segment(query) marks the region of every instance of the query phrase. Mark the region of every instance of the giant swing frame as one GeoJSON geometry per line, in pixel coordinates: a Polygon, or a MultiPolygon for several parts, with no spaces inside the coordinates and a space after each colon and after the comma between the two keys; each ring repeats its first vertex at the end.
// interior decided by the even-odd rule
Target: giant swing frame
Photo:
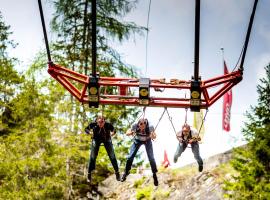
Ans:
{"type": "Polygon", "coordinates": [[[92,0],[91,13],[92,11],[92,72],[90,76],[78,73],[59,65],[53,63],[51,58],[42,7],[41,0],[38,0],[41,19],[48,58],[48,73],[55,79],[79,101],[84,104],[89,104],[90,107],[97,107],[100,105],[118,105],[141,106],[187,108],[197,112],[201,109],[207,109],[228,91],[242,80],[243,74],[243,68],[246,52],[248,45],[253,22],[258,0],[254,0],[254,4],[249,23],[243,48],[241,54],[241,61],[237,70],[230,73],[206,80],[201,80],[199,73],[199,47],[200,25],[200,0],[195,0],[195,36],[194,59],[194,75],[189,81],[185,81],[176,79],[172,81],[168,82],[159,79],[141,78],[100,77],[96,70],[96,59],[97,55],[96,38],[96,17],[97,13],[96,6],[96,0],[92,0]],[[156,97],[150,96],[150,88],[155,89],[170,89],[178,91],[181,89],[190,92],[190,98],[184,97],[175,98],[165,97],[156,97]],[[118,87],[118,91],[117,94],[110,94],[102,93],[101,87],[107,87],[112,86],[118,87]],[[138,94],[136,97],[133,93],[129,93],[129,88],[138,88],[138,94]],[[223,85],[216,91],[210,95],[209,91],[210,89],[219,85],[223,85]]]}

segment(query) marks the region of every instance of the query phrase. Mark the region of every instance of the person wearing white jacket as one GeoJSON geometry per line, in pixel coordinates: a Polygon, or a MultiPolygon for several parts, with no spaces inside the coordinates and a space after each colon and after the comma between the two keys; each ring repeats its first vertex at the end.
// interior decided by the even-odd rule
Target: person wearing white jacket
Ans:
{"type": "Polygon", "coordinates": [[[177,133],[176,135],[179,142],[177,149],[174,155],[174,163],[176,163],[178,159],[185,150],[189,143],[191,146],[191,148],[195,158],[199,166],[198,170],[199,170],[200,173],[203,169],[203,161],[200,155],[199,149],[199,145],[198,141],[200,141],[200,138],[197,130],[193,128],[192,128],[186,123],[182,126],[182,130],[177,133]]]}

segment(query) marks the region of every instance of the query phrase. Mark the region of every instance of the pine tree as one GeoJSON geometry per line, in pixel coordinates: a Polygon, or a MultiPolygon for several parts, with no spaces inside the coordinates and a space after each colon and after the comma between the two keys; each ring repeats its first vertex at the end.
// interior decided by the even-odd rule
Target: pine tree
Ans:
{"type": "Polygon", "coordinates": [[[10,58],[8,55],[8,48],[15,48],[16,44],[11,39],[10,41],[9,37],[12,33],[9,31],[10,27],[4,24],[2,16],[0,11],[0,75],[1,79],[0,80],[0,135],[9,133],[9,127],[12,126],[11,117],[11,109],[12,105],[10,105],[10,101],[16,96],[16,92],[18,92],[18,86],[22,83],[23,79],[19,74],[14,68],[14,67],[17,62],[16,58],[10,58]]]}
{"type": "Polygon", "coordinates": [[[257,106],[251,107],[251,112],[247,112],[247,118],[248,120],[245,124],[243,131],[245,137],[248,142],[247,146],[243,149],[239,149],[235,152],[233,162],[232,160],[232,165],[239,175],[233,177],[233,181],[225,183],[226,197],[234,199],[270,199],[270,127],[270,64],[265,67],[266,73],[266,77],[260,79],[260,83],[257,87],[257,91],[259,95],[257,106]]]}
{"type": "Polygon", "coordinates": [[[58,130],[52,122],[52,110],[48,102],[48,96],[40,93],[42,86],[33,79],[29,77],[24,78],[14,68],[18,61],[14,58],[10,58],[7,49],[16,47],[13,41],[8,39],[10,34],[9,29],[10,27],[5,24],[0,14],[0,97],[1,104],[0,109],[0,195],[0,199],[61,199],[65,198],[69,188],[66,186],[69,180],[66,171],[65,156],[63,148],[57,145],[56,140],[52,140],[51,135],[58,130]]]}
{"type": "MultiPolygon", "coordinates": [[[[85,187],[85,179],[84,174],[89,156],[89,148],[90,138],[77,133],[84,133],[84,129],[90,121],[94,121],[97,113],[102,113],[115,126],[117,133],[116,138],[113,138],[117,159],[123,164],[129,147],[124,139],[123,134],[126,130],[134,121],[139,109],[122,106],[100,106],[99,109],[89,109],[73,99],[55,80],[51,79],[44,81],[50,94],[48,100],[55,113],[53,121],[60,126],[57,138],[61,138],[60,146],[66,148],[66,161],[70,182],[69,188],[72,188],[72,195],[79,194],[84,195],[89,191],[89,187],[85,187]]],[[[54,62],[71,69],[77,72],[89,75],[91,71],[91,10],[91,0],[85,0],[71,1],[67,0],[54,1],[55,11],[52,22],[52,30],[57,36],[56,40],[52,44],[52,57],[54,62]]],[[[123,17],[134,8],[136,2],[131,2],[126,0],[112,1],[102,0],[98,2],[97,22],[98,26],[97,39],[97,47],[98,51],[97,62],[97,70],[101,76],[115,76],[122,75],[130,77],[137,76],[134,68],[122,61],[120,56],[111,46],[111,40],[120,41],[120,42],[136,33],[141,33],[145,29],[137,26],[133,23],[123,22],[123,17]]],[[[113,172],[112,168],[105,149],[101,146],[97,162],[97,174],[92,181],[97,183],[113,172]]],[[[28,73],[33,74],[37,71],[40,72],[44,65],[44,58],[41,54],[30,69],[28,73]]],[[[111,93],[117,88],[113,87],[107,87],[107,93],[111,93]]]]}
{"type": "MultiPolygon", "coordinates": [[[[54,1],[55,9],[55,13],[52,22],[52,29],[57,35],[57,39],[53,46],[54,57],[58,63],[80,73],[88,75],[91,73],[91,50],[92,46],[91,41],[92,34],[91,19],[91,1],[89,0],[70,1],[66,0],[54,1]]],[[[129,38],[132,34],[138,33],[142,33],[143,28],[137,26],[133,23],[123,22],[123,17],[135,7],[135,2],[131,2],[126,0],[115,1],[101,0],[97,2],[97,25],[98,29],[97,34],[97,70],[100,74],[100,76],[112,76],[121,75],[134,77],[136,74],[133,68],[122,61],[120,55],[111,46],[113,40],[122,41],[129,38]]],[[[77,133],[80,126],[81,126],[89,121],[89,117],[93,119],[96,116],[89,112],[86,116],[86,109],[79,104],[71,97],[71,101],[66,101],[66,107],[69,111],[70,131],[77,133]]],[[[112,115],[112,120],[117,121],[116,119],[124,119],[128,113],[134,112],[134,109],[128,109],[122,106],[112,106],[102,107],[102,105],[98,112],[102,112],[107,109],[108,110],[119,111],[112,115]]],[[[107,87],[105,91],[109,94],[118,88],[112,87],[107,87]]]]}
{"type": "Polygon", "coordinates": [[[68,192],[68,186],[67,188],[68,178],[66,172],[66,158],[63,147],[59,146],[56,139],[52,139],[52,134],[57,131],[53,123],[51,114],[52,110],[47,103],[47,96],[40,93],[38,84],[33,80],[24,82],[20,93],[12,100],[11,104],[13,105],[11,110],[12,118],[15,122],[8,135],[4,137],[0,137],[1,148],[0,149],[0,199],[63,199],[68,192]]]}
{"type": "MultiPolygon", "coordinates": [[[[72,1],[63,0],[59,1],[55,1],[55,14],[52,23],[52,29],[57,35],[57,40],[53,47],[56,59],[63,65],[70,68],[75,71],[89,75],[91,71],[91,36],[92,32],[91,21],[91,0],[86,0],[72,1]]],[[[122,62],[120,55],[111,47],[111,40],[122,41],[129,38],[133,34],[138,33],[142,33],[143,28],[137,26],[133,23],[123,22],[123,17],[135,7],[135,2],[131,2],[126,0],[113,1],[101,0],[97,2],[97,70],[101,76],[111,76],[122,75],[132,77],[136,75],[134,69],[130,66],[122,62]]],[[[118,134],[117,138],[112,138],[115,142],[115,148],[117,157],[120,162],[124,162],[128,147],[119,133],[124,133],[128,125],[133,122],[132,118],[138,113],[137,109],[120,106],[100,106],[99,111],[91,110],[87,111],[87,109],[76,103],[75,103],[71,97],[71,101],[66,101],[69,117],[69,121],[72,126],[68,132],[72,131],[76,134],[78,130],[82,130],[90,121],[94,121],[96,116],[97,112],[102,113],[115,127],[118,134]]],[[[105,149],[101,147],[97,161],[97,172],[101,177],[97,179],[97,183],[102,176],[104,178],[112,170],[112,166],[108,168],[109,160],[105,149]]],[[[112,93],[117,88],[107,87],[107,93],[112,93]]],[[[87,148],[87,155],[89,153],[87,148]]]]}

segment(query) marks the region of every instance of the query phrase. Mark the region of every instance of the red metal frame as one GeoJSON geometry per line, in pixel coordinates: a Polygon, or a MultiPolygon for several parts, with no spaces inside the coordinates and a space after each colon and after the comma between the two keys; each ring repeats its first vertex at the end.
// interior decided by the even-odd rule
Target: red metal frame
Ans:
{"type": "MultiPolygon", "coordinates": [[[[105,77],[100,77],[98,83],[100,87],[118,86],[118,93],[113,95],[104,93],[105,94],[100,94],[99,104],[104,105],[120,105],[143,106],[139,104],[139,97],[128,93],[128,88],[139,88],[139,79],[135,78],[127,78],[105,77]]],[[[48,73],[68,90],[71,94],[77,98],[77,100],[83,103],[89,103],[87,92],[87,89],[89,81],[89,76],[78,73],[66,68],[56,64],[49,63],[48,73]]],[[[220,98],[228,91],[242,80],[242,70],[238,70],[225,75],[203,81],[201,81],[201,86],[202,96],[200,108],[204,109],[210,106],[220,98]],[[208,91],[211,88],[222,85],[217,91],[210,95],[208,91]]],[[[190,98],[180,98],[158,97],[154,97],[150,96],[150,101],[148,106],[155,107],[165,107],[186,108],[190,108],[190,98]]],[[[190,91],[191,85],[191,81],[173,81],[169,83],[163,81],[158,79],[150,79],[150,88],[157,89],[173,89],[177,92],[179,92],[179,89],[184,90],[190,91]]]]}

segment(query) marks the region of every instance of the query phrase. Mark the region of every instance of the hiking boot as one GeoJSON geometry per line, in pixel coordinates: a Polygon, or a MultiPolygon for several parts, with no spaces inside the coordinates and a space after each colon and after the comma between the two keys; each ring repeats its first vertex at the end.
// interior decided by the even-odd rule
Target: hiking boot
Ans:
{"type": "Polygon", "coordinates": [[[120,173],[118,172],[115,173],[116,177],[116,180],[119,181],[120,181],[120,173]]]}
{"type": "Polygon", "coordinates": [[[198,167],[199,172],[202,172],[203,170],[203,165],[199,165],[199,169],[198,167]]]}
{"type": "Polygon", "coordinates": [[[154,184],[156,186],[158,186],[158,181],[156,173],[153,174],[154,184]]]}
{"type": "Polygon", "coordinates": [[[88,173],[87,178],[87,182],[89,182],[90,184],[91,180],[91,173],[88,173]]]}
{"type": "Polygon", "coordinates": [[[122,177],[121,180],[121,182],[123,182],[127,179],[125,178],[130,174],[126,172],[125,172],[122,177]]]}

